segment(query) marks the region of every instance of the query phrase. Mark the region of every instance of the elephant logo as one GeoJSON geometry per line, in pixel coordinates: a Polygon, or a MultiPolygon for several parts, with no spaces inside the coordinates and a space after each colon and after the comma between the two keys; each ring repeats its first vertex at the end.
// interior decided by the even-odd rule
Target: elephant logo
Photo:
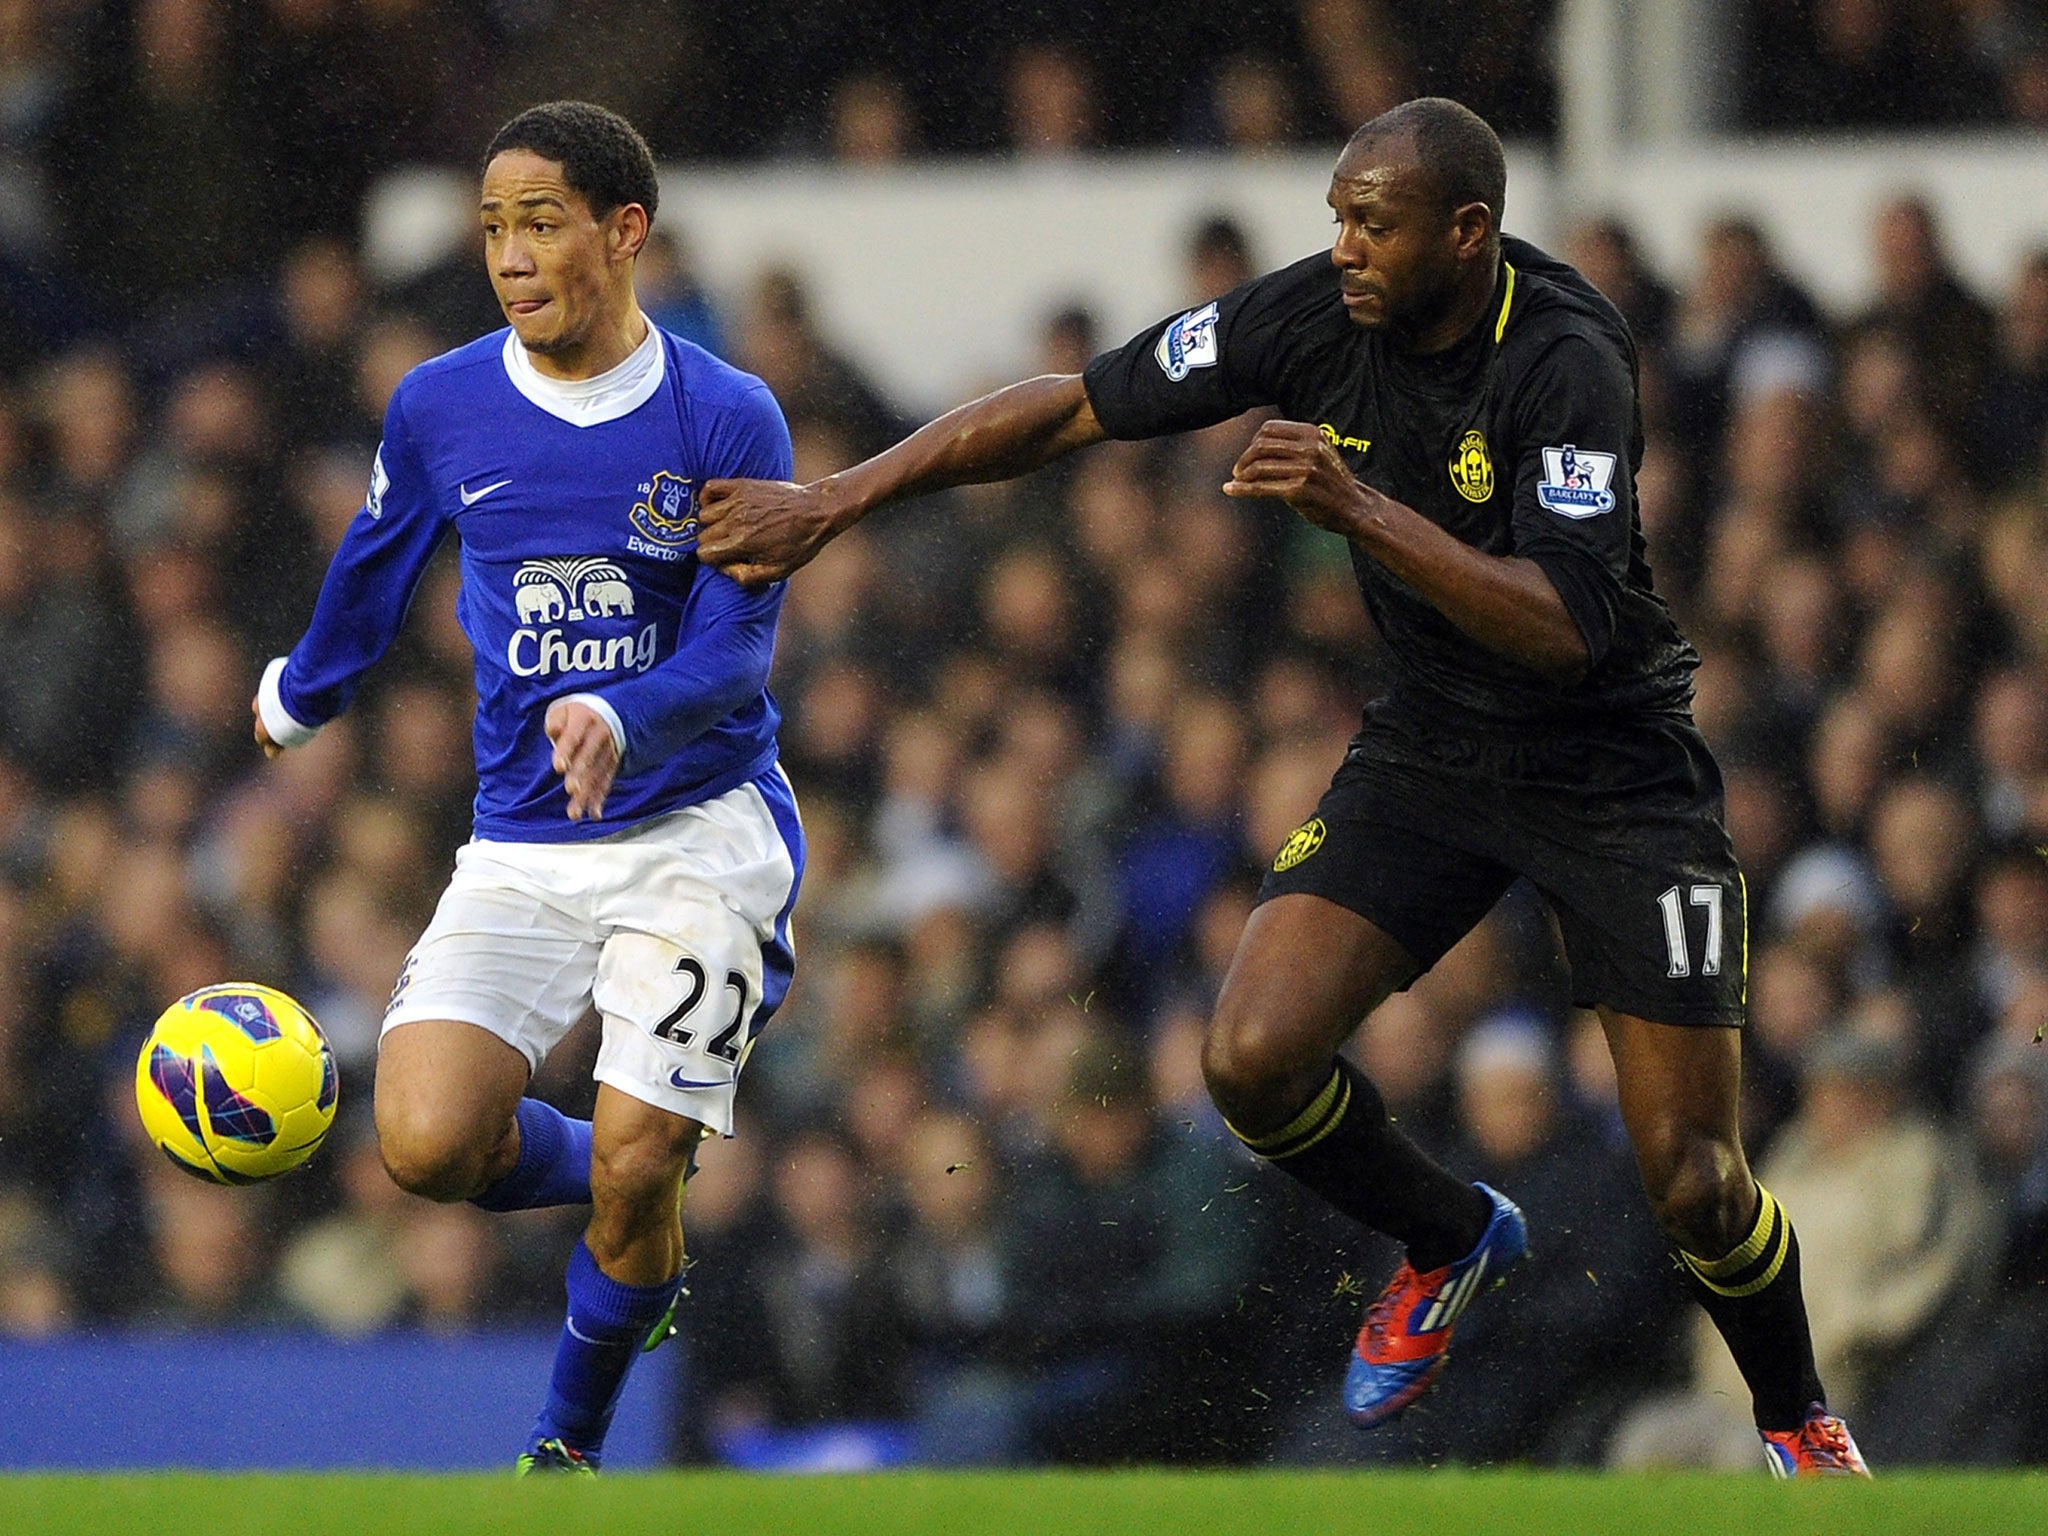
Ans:
{"type": "Polygon", "coordinates": [[[514,596],[520,624],[542,624],[561,619],[567,609],[562,588],[535,566],[528,565],[516,574],[514,596]]]}
{"type": "Polygon", "coordinates": [[[598,557],[566,557],[522,562],[513,577],[513,599],[519,622],[506,641],[506,665],[520,678],[611,673],[627,670],[645,673],[656,661],[659,623],[648,620],[635,633],[616,625],[594,634],[563,627],[593,620],[634,619],[636,611],[635,594],[623,568],[598,557]]]}
{"type": "Polygon", "coordinates": [[[514,601],[521,624],[582,621],[587,618],[631,617],[635,612],[632,590],[624,571],[612,562],[593,557],[528,561],[522,564],[514,576],[514,601]]]}
{"type": "Polygon", "coordinates": [[[610,617],[615,614],[629,618],[635,613],[631,586],[622,579],[594,578],[587,579],[582,592],[582,605],[587,613],[595,617],[610,617]]]}

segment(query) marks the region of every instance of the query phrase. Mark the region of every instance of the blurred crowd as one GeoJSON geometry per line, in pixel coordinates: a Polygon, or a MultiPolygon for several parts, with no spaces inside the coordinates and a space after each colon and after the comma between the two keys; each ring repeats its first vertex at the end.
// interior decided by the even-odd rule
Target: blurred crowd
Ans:
{"type": "MultiPolygon", "coordinates": [[[[1239,1153],[1202,1094],[1198,1042],[1262,870],[1328,781],[1382,665],[1341,544],[1284,511],[1227,503],[1216,490],[1251,429],[1245,421],[1151,446],[1106,445],[1024,481],[878,514],[792,582],[773,681],[811,844],[794,991],[748,1063],[740,1137],[707,1146],[687,1200],[692,1269],[676,1455],[768,1465],[834,1452],[939,1462],[1173,1460],[1755,1461],[1723,1352],[1696,1319],[1640,1197],[1597,1021],[1570,1010],[1554,928],[1520,888],[1429,977],[1367,1020],[1355,1050],[1412,1136],[1529,1211],[1538,1256],[1460,1326],[1461,1366],[1396,1428],[1366,1441],[1331,1412],[1344,1347],[1394,1258],[1239,1153]]],[[[316,744],[265,765],[248,738],[256,670],[297,636],[329,553],[361,503],[386,399],[406,368],[499,322],[468,264],[383,292],[361,268],[345,167],[292,219],[181,181],[285,152],[237,133],[335,133],[281,107],[367,113],[391,132],[361,167],[435,143],[423,100],[479,143],[478,110],[414,72],[530,54],[567,7],[144,0],[132,7],[0,0],[0,151],[37,174],[4,181],[0,333],[0,1333],[285,1324],[349,1334],[553,1323],[574,1212],[502,1218],[401,1196],[376,1158],[367,1095],[382,1004],[468,830],[471,685],[448,551],[429,575],[397,651],[316,744]],[[285,985],[320,1018],[342,1062],[342,1119],[311,1168],[273,1186],[219,1191],[175,1173],[141,1138],[130,1101],[136,1045],[167,1000],[230,976],[285,985]],[[343,45],[381,100],[352,107],[274,78],[223,96],[217,73],[249,58],[317,60],[343,45]],[[88,109],[113,124],[86,166],[37,133],[88,109]],[[151,141],[221,144],[229,160],[133,171],[151,141]],[[72,254],[126,241],[112,288],[72,254]],[[41,215],[95,209],[92,242],[41,215]]],[[[1658,584],[1702,650],[1697,713],[1721,757],[1751,900],[1746,1135],[1762,1176],[1797,1219],[1820,1366],[1873,1459],[2048,1461],[2048,584],[2048,251],[1986,295],[1957,280],[1929,209],[1905,197],[1874,211],[1877,301],[1860,315],[1826,314],[1740,217],[1707,228],[1692,285],[1674,291],[1615,223],[1575,227],[1563,251],[1624,308],[1641,346],[1647,450],[1639,491],[1658,584]]],[[[776,270],[718,303],[656,252],[642,278],[649,310],[767,378],[790,416],[799,479],[837,469],[893,439],[902,413],[819,335],[800,275],[776,270]]],[[[1937,19],[1968,57],[2019,7],[1839,3],[1787,8],[1827,37],[1937,19]]],[[[1193,303],[1281,260],[1221,215],[1189,233],[1184,290],[1193,303]]],[[[1112,338],[1076,309],[1047,316],[1034,368],[1072,372],[1112,338]]],[[[587,1112],[595,1039],[581,1030],[545,1068],[535,1091],[587,1112]]],[[[1372,4],[1268,7],[1323,42],[1372,4]]],[[[614,3],[620,23],[709,9],[614,3]]]]}
{"type": "MultiPolygon", "coordinates": [[[[1339,140],[1356,125],[1414,94],[1455,94],[1512,139],[1550,141],[1578,72],[1559,0],[1189,0],[1169,6],[1055,0],[995,9],[966,0],[922,0],[909,27],[901,0],[502,0],[467,5],[391,0],[0,0],[0,358],[63,338],[109,309],[162,334],[194,307],[193,270],[206,272],[210,312],[234,283],[262,287],[290,249],[312,232],[353,238],[366,188],[393,164],[467,164],[496,125],[532,101],[573,95],[605,102],[638,123],[663,161],[801,156],[870,164],[937,154],[1063,155],[1107,148],[1222,148],[1246,153],[1339,140]]],[[[1712,7],[1726,128],[1887,128],[2048,123],[2048,20],[2032,0],[1748,0],[1712,7]]]]}

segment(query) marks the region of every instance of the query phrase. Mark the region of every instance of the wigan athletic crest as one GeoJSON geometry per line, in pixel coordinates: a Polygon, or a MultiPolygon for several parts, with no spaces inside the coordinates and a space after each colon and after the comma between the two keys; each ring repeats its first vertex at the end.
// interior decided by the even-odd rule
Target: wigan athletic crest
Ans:
{"type": "Polygon", "coordinates": [[[1494,483],[1493,469],[1484,434],[1475,428],[1466,432],[1461,439],[1457,452],[1450,462],[1449,473],[1456,489],[1467,500],[1475,503],[1487,501],[1492,495],[1494,483]]]}
{"type": "Polygon", "coordinates": [[[1295,829],[1283,844],[1272,865],[1274,872],[1286,872],[1318,851],[1326,838],[1326,825],[1318,816],[1295,829]]]}

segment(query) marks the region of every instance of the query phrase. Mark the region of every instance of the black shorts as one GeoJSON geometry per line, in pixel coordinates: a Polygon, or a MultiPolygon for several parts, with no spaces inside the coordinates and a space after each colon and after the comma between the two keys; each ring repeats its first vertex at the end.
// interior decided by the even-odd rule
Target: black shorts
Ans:
{"type": "Polygon", "coordinates": [[[1434,728],[1383,702],[1372,709],[1313,818],[1288,837],[1262,884],[1260,900],[1298,891],[1332,900],[1382,928],[1427,969],[1479,922],[1518,875],[1530,879],[1556,914],[1571,969],[1573,1001],[1669,1024],[1740,1026],[1744,1019],[1747,948],[1745,887],[1724,824],[1722,777],[1702,737],[1686,717],[1656,716],[1574,735],[1527,740],[1478,740],[1434,728]]]}

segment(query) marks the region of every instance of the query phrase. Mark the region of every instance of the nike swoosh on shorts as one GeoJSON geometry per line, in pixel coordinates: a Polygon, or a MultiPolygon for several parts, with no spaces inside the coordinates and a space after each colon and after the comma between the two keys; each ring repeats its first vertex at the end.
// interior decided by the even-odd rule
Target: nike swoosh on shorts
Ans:
{"type": "Polygon", "coordinates": [[[685,1079],[681,1074],[681,1069],[675,1069],[669,1079],[670,1085],[679,1089],[723,1087],[729,1085],[727,1080],[697,1080],[685,1079]]]}

